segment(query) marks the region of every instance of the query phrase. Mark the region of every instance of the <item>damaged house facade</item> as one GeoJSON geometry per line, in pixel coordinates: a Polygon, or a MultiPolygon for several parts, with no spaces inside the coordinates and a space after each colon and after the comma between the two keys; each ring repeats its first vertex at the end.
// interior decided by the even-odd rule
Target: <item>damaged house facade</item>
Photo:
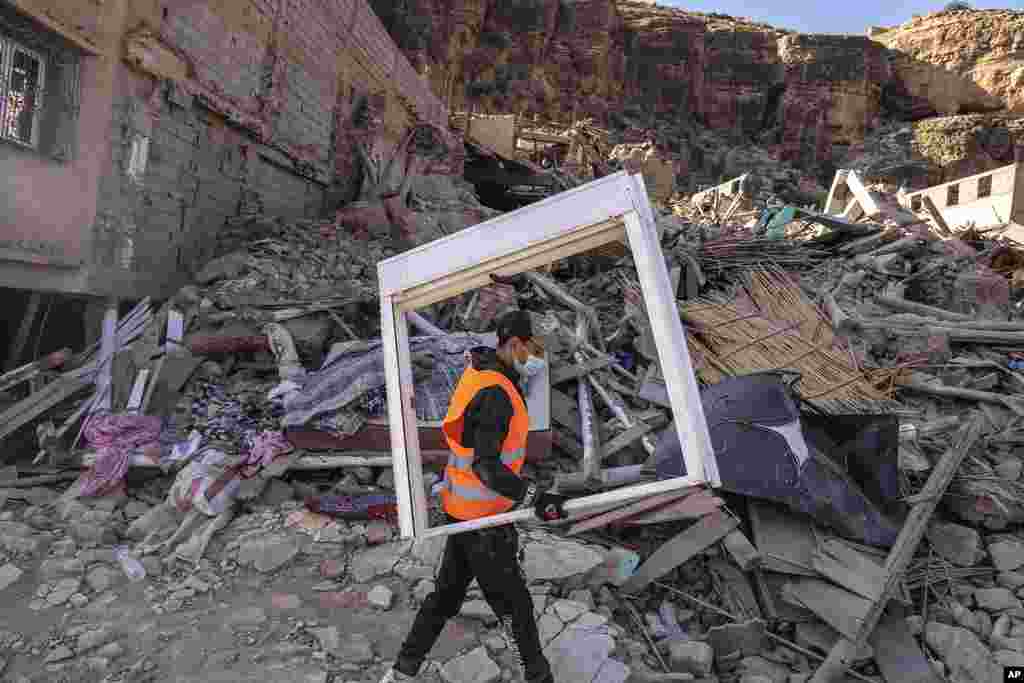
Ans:
{"type": "Polygon", "coordinates": [[[137,297],[170,293],[213,253],[221,226],[231,217],[253,212],[283,218],[316,217],[355,197],[361,176],[354,148],[357,136],[368,149],[393,149],[414,124],[447,125],[447,112],[395,45],[365,0],[251,0],[189,3],[74,0],[6,0],[0,4],[0,102],[3,223],[0,233],[0,289],[12,319],[21,321],[30,289],[74,295],[137,297]],[[369,118],[374,131],[353,130],[369,118]]]}
{"type": "Polygon", "coordinates": [[[916,212],[921,212],[925,197],[929,198],[948,225],[962,225],[973,224],[977,227],[1000,225],[1010,222],[1024,223],[1024,163],[1015,163],[999,168],[906,194],[901,199],[901,205],[916,212]]]}

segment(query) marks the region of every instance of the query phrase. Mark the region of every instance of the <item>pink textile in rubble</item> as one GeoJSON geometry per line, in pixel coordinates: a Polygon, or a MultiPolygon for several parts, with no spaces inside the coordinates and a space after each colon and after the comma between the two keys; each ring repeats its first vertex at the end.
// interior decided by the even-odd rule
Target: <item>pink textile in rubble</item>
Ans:
{"type": "Polygon", "coordinates": [[[133,449],[154,445],[158,442],[162,427],[162,421],[159,417],[109,414],[97,414],[87,419],[83,432],[87,443],[98,450],[96,462],[82,477],[81,496],[99,496],[115,491],[121,484],[128,470],[131,453],[133,449]]]}
{"type": "Polygon", "coordinates": [[[278,457],[294,450],[294,446],[287,440],[281,431],[263,431],[250,439],[248,443],[249,450],[242,457],[238,464],[242,467],[243,476],[247,478],[253,477],[259,469],[268,465],[278,457]]]}

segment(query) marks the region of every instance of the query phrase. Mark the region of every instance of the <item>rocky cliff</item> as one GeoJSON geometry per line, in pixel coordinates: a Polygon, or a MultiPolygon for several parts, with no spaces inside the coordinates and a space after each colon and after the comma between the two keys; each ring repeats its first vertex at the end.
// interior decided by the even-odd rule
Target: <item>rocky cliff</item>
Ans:
{"type": "Polygon", "coordinates": [[[1024,12],[1005,10],[974,10],[936,13],[915,18],[894,29],[874,31],[873,38],[894,51],[894,73],[912,96],[928,101],[937,113],[947,115],[974,113],[1005,108],[1017,114],[1024,113],[1024,12]]]}
{"type": "Polygon", "coordinates": [[[644,0],[370,0],[386,27],[452,109],[537,114],[562,122],[590,115],[619,133],[627,133],[639,122],[671,118],[681,139],[658,141],[684,158],[700,129],[710,129],[736,143],[759,143],[782,160],[827,174],[887,121],[916,121],[939,114],[969,114],[1024,107],[1024,60],[1024,12],[994,11],[943,12],[916,19],[894,29],[873,29],[864,35],[805,35],[742,19],[661,7],[644,0]]]}

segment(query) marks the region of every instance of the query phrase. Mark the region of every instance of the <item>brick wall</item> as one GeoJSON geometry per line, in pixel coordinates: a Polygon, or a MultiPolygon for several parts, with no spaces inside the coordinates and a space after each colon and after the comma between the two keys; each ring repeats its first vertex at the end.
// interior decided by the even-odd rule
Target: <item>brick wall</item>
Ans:
{"type": "Polygon", "coordinates": [[[189,65],[190,81],[183,83],[161,81],[124,63],[119,67],[110,132],[113,164],[100,181],[93,259],[100,268],[129,267],[157,292],[175,284],[211,255],[224,222],[244,210],[257,208],[274,217],[314,217],[332,208],[332,201],[347,194],[354,176],[351,142],[342,132],[353,107],[362,95],[385,94],[387,103],[381,146],[393,145],[414,122],[431,122],[447,128],[447,111],[405,59],[364,0],[251,0],[178,3],[165,0],[151,11],[159,20],[159,42],[189,65]],[[149,137],[149,157],[143,176],[134,179],[127,174],[133,140],[149,137]]]}

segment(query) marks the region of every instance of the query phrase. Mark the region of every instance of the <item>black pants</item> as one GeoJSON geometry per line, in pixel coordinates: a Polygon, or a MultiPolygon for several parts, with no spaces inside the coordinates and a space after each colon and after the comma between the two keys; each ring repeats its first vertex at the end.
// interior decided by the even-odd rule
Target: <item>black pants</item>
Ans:
{"type": "Polygon", "coordinates": [[[470,583],[476,578],[487,601],[503,625],[513,651],[517,652],[527,683],[553,683],[549,664],[542,651],[533,611],[534,607],[520,563],[517,531],[513,524],[466,532],[448,536],[441,565],[437,573],[436,590],[428,596],[416,617],[413,626],[398,655],[395,668],[406,675],[415,676],[441,633],[447,621],[460,612],[470,583]]]}

